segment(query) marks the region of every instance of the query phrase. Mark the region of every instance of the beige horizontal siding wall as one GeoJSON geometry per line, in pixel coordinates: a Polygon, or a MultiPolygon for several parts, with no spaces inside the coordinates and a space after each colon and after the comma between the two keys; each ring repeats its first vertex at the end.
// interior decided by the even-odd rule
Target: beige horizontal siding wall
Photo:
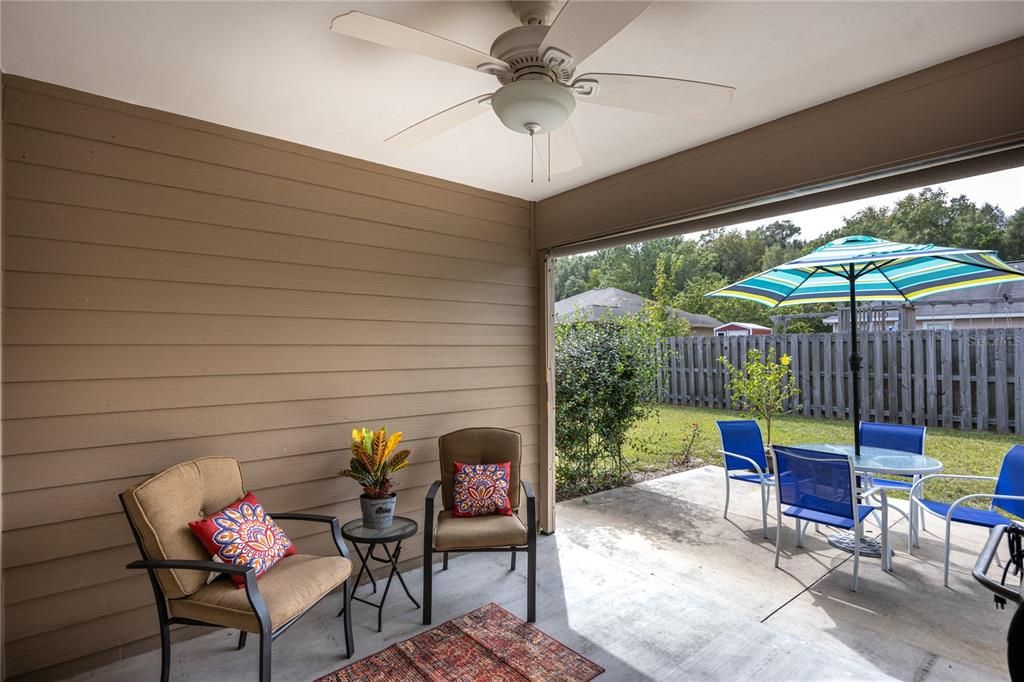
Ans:
{"type": "MultiPolygon", "coordinates": [[[[525,477],[536,481],[540,457],[537,265],[531,255],[530,205],[523,201],[19,78],[5,77],[3,138],[5,214],[4,228],[3,560],[6,595],[7,674],[40,676],[101,663],[150,644],[157,622],[147,577],[123,569],[137,554],[116,493],[163,467],[194,457],[222,453],[240,458],[247,483],[272,510],[304,510],[352,518],[358,514],[358,486],[335,475],[347,460],[346,441],[352,426],[384,424],[405,431],[413,463],[399,478],[399,512],[419,518],[425,489],[437,476],[437,436],[453,429],[479,425],[508,427],[523,433],[525,477]]],[[[329,539],[315,528],[288,525],[301,551],[330,551],[329,539]]],[[[413,538],[402,555],[413,560],[422,550],[413,538]]]]}

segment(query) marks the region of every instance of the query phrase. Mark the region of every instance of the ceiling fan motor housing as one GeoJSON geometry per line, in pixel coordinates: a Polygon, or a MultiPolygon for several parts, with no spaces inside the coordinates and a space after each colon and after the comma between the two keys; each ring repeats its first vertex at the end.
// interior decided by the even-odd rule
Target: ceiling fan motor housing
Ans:
{"type": "Polygon", "coordinates": [[[567,84],[573,75],[574,65],[568,55],[557,54],[563,59],[549,59],[539,54],[540,47],[550,27],[543,25],[524,25],[509,30],[498,36],[491,46],[490,55],[508,64],[511,70],[502,70],[486,68],[480,69],[496,76],[501,83],[506,84],[526,78],[542,78],[567,84]]]}

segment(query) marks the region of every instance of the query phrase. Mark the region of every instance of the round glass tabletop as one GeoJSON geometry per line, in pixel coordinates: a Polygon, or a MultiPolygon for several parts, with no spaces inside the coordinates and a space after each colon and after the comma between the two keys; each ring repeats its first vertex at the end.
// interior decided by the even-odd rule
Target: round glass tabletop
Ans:
{"type": "MultiPolygon", "coordinates": [[[[944,465],[938,460],[927,456],[896,450],[874,447],[862,446],[860,456],[854,459],[854,469],[859,472],[909,476],[935,474],[941,471],[944,465]]],[[[796,446],[801,448],[850,456],[854,454],[854,446],[850,444],[831,444],[815,443],[796,446]]]]}
{"type": "Polygon", "coordinates": [[[362,517],[346,523],[341,528],[342,536],[348,540],[360,543],[389,543],[398,541],[415,535],[418,529],[418,525],[416,521],[407,517],[395,516],[392,525],[385,529],[373,529],[364,527],[362,517]]]}

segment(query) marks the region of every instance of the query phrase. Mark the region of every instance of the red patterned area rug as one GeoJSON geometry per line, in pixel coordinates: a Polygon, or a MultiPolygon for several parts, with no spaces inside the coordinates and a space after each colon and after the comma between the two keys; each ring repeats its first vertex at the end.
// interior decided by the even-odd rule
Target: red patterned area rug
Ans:
{"type": "Polygon", "coordinates": [[[570,682],[591,680],[604,672],[602,668],[495,604],[490,604],[385,649],[322,678],[316,682],[421,682],[425,680],[460,682],[522,682],[526,680],[538,682],[570,682]]]}

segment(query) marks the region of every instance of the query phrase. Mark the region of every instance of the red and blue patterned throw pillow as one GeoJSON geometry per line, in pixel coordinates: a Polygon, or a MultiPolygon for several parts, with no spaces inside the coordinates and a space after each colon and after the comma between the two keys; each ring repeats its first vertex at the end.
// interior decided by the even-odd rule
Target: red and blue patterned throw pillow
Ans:
{"type": "Polygon", "coordinates": [[[454,507],[451,514],[455,517],[472,517],[490,515],[512,515],[509,494],[511,461],[493,464],[466,464],[455,462],[454,507]]]}
{"type": "MultiPolygon", "coordinates": [[[[200,540],[216,561],[254,568],[257,576],[261,576],[283,557],[296,553],[296,548],[284,532],[274,521],[251,492],[217,513],[189,523],[191,530],[200,540]]],[[[240,587],[244,587],[244,577],[230,576],[240,587]]]]}

